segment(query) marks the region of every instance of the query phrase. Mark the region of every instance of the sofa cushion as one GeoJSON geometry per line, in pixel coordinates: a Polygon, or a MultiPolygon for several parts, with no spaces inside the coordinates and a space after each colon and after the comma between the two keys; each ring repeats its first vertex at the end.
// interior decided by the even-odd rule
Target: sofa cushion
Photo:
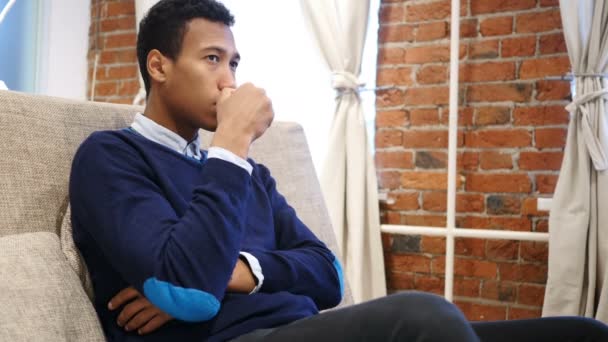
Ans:
{"type": "Polygon", "coordinates": [[[59,239],[54,233],[38,232],[5,236],[0,239],[0,312],[0,341],[105,341],[104,337],[94,309],[83,289],[78,277],[70,266],[61,250],[59,239]]]}
{"type": "Polygon", "coordinates": [[[94,293],[90,276],[85,262],[73,239],[71,219],[71,208],[69,204],[63,218],[60,229],[60,237],[61,249],[65,256],[69,265],[77,275],[86,293],[91,301],[92,303],[94,300],[94,293]]]}

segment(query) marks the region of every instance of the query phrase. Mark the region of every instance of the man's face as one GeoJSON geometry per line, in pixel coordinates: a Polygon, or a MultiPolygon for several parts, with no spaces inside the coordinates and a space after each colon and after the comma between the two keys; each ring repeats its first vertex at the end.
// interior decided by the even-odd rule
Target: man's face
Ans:
{"type": "Polygon", "coordinates": [[[176,119],[188,125],[213,131],[217,128],[216,103],[222,89],[226,87],[235,88],[235,72],[240,58],[236,49],[233,36],[229,27],[221,23],[212,22],[204,19],[194,19],[187,24],[180,52],[174,61],[170,61],[166,81],[161,87],[162,96],[170,112],[178,117],[176,119]]]}

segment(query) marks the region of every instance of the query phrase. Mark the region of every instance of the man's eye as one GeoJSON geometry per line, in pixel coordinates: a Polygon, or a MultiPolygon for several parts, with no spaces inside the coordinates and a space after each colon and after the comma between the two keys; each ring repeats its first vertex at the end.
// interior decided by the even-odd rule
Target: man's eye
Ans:
{"type": "Polygon", "coordinates": [[[214,63],[218,63],[219,61],[219,56],[215,55],[210,55],[205,57],[210,61],[214,63]]]}
{"type": "Polygon", "coordinates": [[[235,61],[231,62],[230,65],[231,69],[236,70],[239,64],[239,62],[235,61]]]}

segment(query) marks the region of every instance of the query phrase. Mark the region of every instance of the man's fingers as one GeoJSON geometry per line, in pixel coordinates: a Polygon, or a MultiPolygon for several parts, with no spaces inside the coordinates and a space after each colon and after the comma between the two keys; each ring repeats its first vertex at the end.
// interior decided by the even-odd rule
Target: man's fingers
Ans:
{"type": "Polygon", "coordinates": [[[139,334],[142,335],[150,333],[156,330],[160,327],[167,323],[168,321],[172,320],[172,317],[167,314],[163,312],[162,312],[155,316],[141,328],[138,331],[139,334]]]}
{"type": "Polygon", "coordinates": [[[117,324],[122,327],[133,317],[139,312],[148,307],[152,305],[145,297],[141,297],[126,305],[122,310],[117,319],[117,324]]]}
{"type": "Polygon", "coordinates": [[[120,291],[117,295],[112,298],[108,304],[108,309],[113,310],[120,307],[126,303],[142,295],[136,290],[132,287],[128,287],[120,291]]]}
{"type": "Polygon", "coordinates": [[[234,88],[230,88],[226,87],[224,88],[223,88],[220,94],[219,98],[217,102],[220,103],[224,101],[232,95],[235,90],[234,88]]]}
{"type": "Polygon", "coordinates": [[[134,331],[140,329],[154,317],[162,312],[155,307],[150,306],[143,309],[137,313],[126,323],[125,328],[126,331],[134,331]]]}

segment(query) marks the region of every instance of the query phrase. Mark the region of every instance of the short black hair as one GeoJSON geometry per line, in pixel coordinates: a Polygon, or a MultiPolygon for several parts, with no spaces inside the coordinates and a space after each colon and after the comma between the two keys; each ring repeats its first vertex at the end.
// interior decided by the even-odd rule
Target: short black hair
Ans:
{"type": "Polygon", "coordinates": [[[147,69],[147,56],[151,50],[157,49],[165,56],[175,60],[180,53],[187,24],[193,19],[200,18],[230,26],[234,25],[234,17],[223,4],[215,0],[162,0],[151,7],[139,24],[139,32],[137,38],[137,57],[147,96],[150,92],[150,79],[147,69]]]}

